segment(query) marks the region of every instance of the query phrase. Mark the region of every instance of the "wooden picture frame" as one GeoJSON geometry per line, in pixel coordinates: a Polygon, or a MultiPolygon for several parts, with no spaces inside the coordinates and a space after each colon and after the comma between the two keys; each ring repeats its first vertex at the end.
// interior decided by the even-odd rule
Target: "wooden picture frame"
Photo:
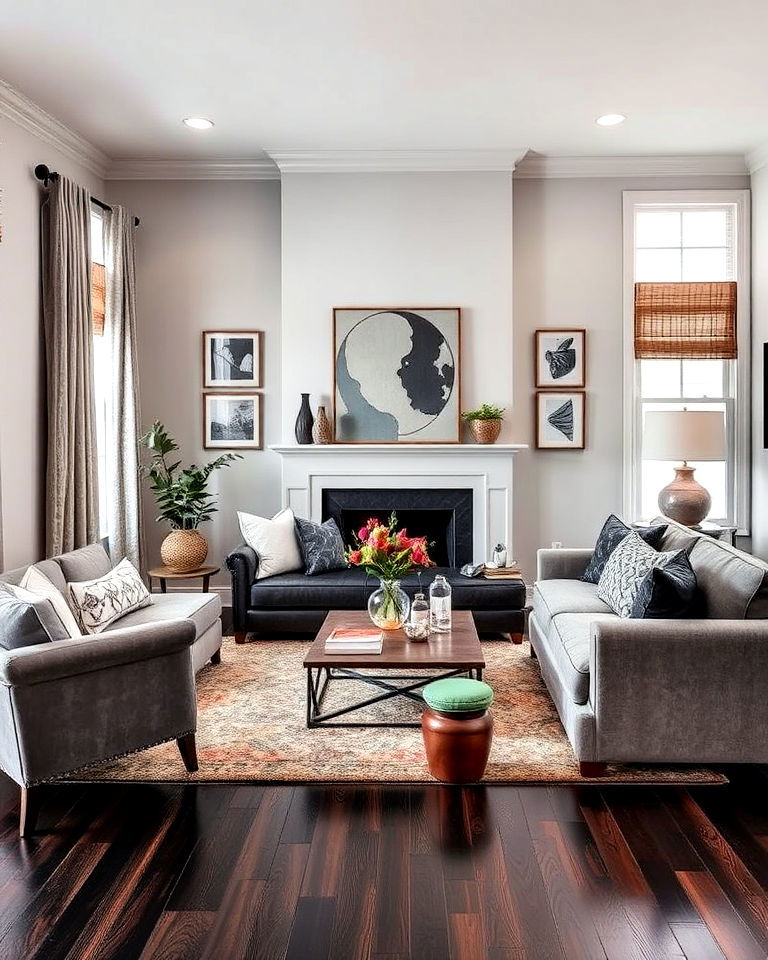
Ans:
{"type": "Polygon", "coordinates": [[[257,450],[263,449],[263,409],[262,394],[258,393],[249,394],[237,392],[222,393],[218,392],[207,392],[203,395],[203,449],[240,450],[248,449],[257,450]]]}
{"type": "Polygon", "coordinates": [[[535,392],[535,449],[562,450],[584,450],[586,443],[586,393],[582,391],[549,390],[535,392]]]}
{"type": "Polygon", "coordinates": [[[461,443],[461,307],[364,307],[350,306],[333,308],[333,380],[332,401],[334,436],[337,443],[385,445],[403,443],[425,445],[461,443]]]}
{"type": "Polygon", "coordinates": [[[586,384],[586,330],[582,328],[541,328],[534,331],[534,378],[536,387],[546,389],[568,389],[583,388],[586,384]]]}
{"type": "Polygon", "coordinates": [[[204,389],[251,389],[263,387],[263,331],[257,330],[246,331],[240,330],[207,330],[202,332],[202,349],[203,385],[204,389]]]}

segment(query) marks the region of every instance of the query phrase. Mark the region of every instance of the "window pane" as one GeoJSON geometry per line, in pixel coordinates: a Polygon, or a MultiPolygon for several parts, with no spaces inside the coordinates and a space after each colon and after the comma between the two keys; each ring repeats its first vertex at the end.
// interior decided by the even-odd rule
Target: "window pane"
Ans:
{"type": "Polygon", "coordinates": [[[653,210],[638,212],[636,218],[636,247],[671,247],[680,246],[681,240],[681,212],[673,211],[653,210]]]}
{"type": "Polygon", "coordinates": [[[681,253],[679,249],[637,249],[636,254],[636,281],[645,282],[656,282],[667,281],[676,282],[681,280],[681,253]]]}
{"type": "Polygon", "coordinates": [[[673,398],[681,396],[681,360],[640,360],[641,396],[645,398],[673,398]]]}
{"type": "Polygon", "coordinates": [[[724,360],[686,360],[682,362],[683,368],[683,396],[688,397],[720,397],[724,395],[724,360]]]}
{"type": "Polygon", "coordinates": [[[104,265],[103,222],[102,216],[92,213],[90,218],[91,230],[91,260],[96,263],[104,265]]]}
{"type": "Polygon", "coordinates": [[[728,279],[726,248],[711,248],[709,249],[684,249],[682,256],[682,281],[720,281],[728,279]]]}
{"type": "Polygon", "coordinates": [[[682,223],[683,245],[689,247],[727,247],[727,214],[725,210],[707,210],[705,211],[692,211],[684,212],[682,216],[682,223]]]}

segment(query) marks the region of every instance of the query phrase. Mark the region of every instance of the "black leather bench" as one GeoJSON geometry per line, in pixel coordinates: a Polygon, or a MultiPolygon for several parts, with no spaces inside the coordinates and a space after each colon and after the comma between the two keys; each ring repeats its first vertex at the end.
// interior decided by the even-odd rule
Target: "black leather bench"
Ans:
{"type": "MultiPolygon", "coordinates": [[[[236,642],[244,642],[247,632],[317,632],[330,609],[364,609],[371,592],[377,588],[379,582],[358,567],[310,576],[298,571],[256,580],[258,559],[252,548],[244,544],[229,553],[226,562],[232,578],[232,609],[236,642]]],[[[497,632],[510,634],[515,641],[521,640],[524,629],[525,587],[522,580],[490,580],[464,577],[456,569],[435,567],[421,572],[422,591],[426,594],[435,574],[444,574],[452,585],[452,608],[472,612],[478,632],[497,632]]],[[[419,589],[419,577],[413,572],[400,582],[411,598],[419,589]]]]}

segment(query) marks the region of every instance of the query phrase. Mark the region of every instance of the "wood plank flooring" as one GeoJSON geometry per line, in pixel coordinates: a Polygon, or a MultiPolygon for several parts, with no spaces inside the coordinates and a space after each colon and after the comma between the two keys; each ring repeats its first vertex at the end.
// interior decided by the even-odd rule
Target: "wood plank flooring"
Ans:
{"type": "Polygon", "coordinates": [[[505,960],[509,958],[615,960],[748,960],[768,957],[768,777],[762,769],[729,771],[730,786],[692,789],[636,787],[504,787],[261,785],[66,785],[47,788],[38,832],[23,842],[16,837],[17,791],[5,778],[0,779],[0,959],[5,960],[257,960],[505,960]]]}

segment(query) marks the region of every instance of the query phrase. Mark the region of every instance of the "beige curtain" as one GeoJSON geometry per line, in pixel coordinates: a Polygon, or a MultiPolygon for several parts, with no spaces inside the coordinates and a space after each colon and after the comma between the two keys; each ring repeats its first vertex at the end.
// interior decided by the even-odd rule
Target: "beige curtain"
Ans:
{"type": "Polygon", "coordinates": [[[140,571],[143,551],[140,501],[138,440],[139,434],[139,411],[136,328],[135,253],[135,228],[133,215],[115,204],[110,211],[103,212],[106,289],[104,334],[110,345],[112,391],[107,410],[106,451],[108,534],[111,557],[115,564],[126,556],[140,571]]]}
{"type": "Polygon", "coordinates": [[[91,329],[90,193],[63,176],[51,183],[44,200],[42,213],[43,305],[46,357],[48,429],[46,491],[46,548],[49,557],[98,540],[98,488],[91,329]]]}

